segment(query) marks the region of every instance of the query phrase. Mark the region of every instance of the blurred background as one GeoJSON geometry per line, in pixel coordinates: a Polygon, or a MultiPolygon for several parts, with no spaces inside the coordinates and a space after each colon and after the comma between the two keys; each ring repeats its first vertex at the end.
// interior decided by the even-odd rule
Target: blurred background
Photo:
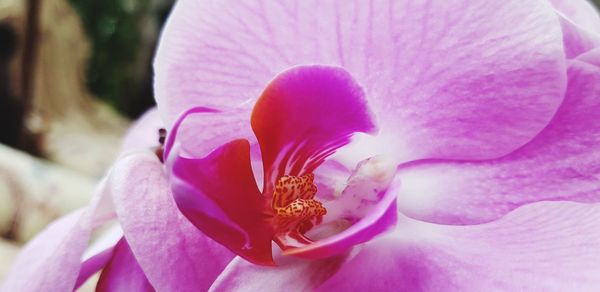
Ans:
{"type": "Polygon", "coordinates": [[[51,221],[87,203],[92,195],[95,184],[113,162],[120,146],[121,138],[131,122],[154,104],[152,88],[152,71],[151,64],[160,29],[175,0],[0,0],[0,283],[20,247],[51,221]]]}
{"type": "Polygon", "coordinates": [[[154,104],[152,89],[152,60],[161,27],[173,4],[172,0],[0,0],[0,282],[21,246],[53,220],[87,203],[99,178],[103,176],[118,154],[122,137],[131,122],[154,104]]]}

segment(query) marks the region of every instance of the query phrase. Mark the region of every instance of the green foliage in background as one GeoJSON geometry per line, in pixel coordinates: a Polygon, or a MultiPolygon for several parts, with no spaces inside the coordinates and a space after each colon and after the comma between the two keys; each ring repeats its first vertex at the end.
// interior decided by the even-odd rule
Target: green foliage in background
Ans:
{"type": "MultiPolygon", "coordinates": [[[[92,53],[87,68],[87,87],[94,94],[107,102],[124,114],[135,117],[148,106],[152,105],[151,74],[149,73],[142,76],[135,66],[140,66],[135,62],[140,62],[139,56],[140,46],[142,42],[141,27],[142,23],[140,19],[149,16],[161,23],[171,5],[167,5],[161,10],[155,12],[156,0],[69,0],[81,17],[84,27],[92,46],[92,53]]],[[[152,70],[148,60],[140,60],[146,63],[148,71],[152,70]]]]}
{"type": "Polygon", "coordinates": [[[139,2],[139,5],[125,5],[125,1],[115,0],[105,0],[101,1],[91,0],[70,0],[71,4],[75,7],[81,16],[84,27],[92,43],[93,52],[87,68],[87,84],[90,91],[116,105],[122,91],[126,86],[132,82],[131,62],[134,60],[140,37],[140,32],[136,25],[135,11],[137,7],[147,4],[147,1],[126,1],[132,3],[139,2]]]}

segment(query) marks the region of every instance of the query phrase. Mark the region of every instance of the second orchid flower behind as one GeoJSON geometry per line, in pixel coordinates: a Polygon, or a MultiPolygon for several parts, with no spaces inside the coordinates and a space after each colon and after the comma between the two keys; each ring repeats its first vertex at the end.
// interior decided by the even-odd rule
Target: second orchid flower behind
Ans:
{"type": "MultiPolygon", "coordinates": [[[[394,225],[396,218],[395,194],[386,192],[395,171],[394,163],[378,159],[369,159],[361,163],[362,171],[377,164],[372,177],[354,181],[347,186],[346,193],[363,185],[371,187],[354,196],[347,194],[343,198],[325,190],[319,192],[315,183],[315,173],[327,158],[349,142],[352,134],[356,132],[371,133],[375,130],[363,91],[345,70],[338,67],[316,66],[299,66],[283,72],[272,80],[254,106],[251,123],[260,148],[258,155],[262,160],[263,186],[259,187],[252,168],[250,143],[244,139],[235,140],[219,146],[204,157],[195,158],[176,153],[178,148],[176,138],[179,127],[189,115],[198,114],[210,119],[214,111],[204,108],[197,108],[187,111],[174,125],[164,152],[170,174],[174,197],[183,214],[199,229],[237,254],[256,264],[273,265],[271,244],[274,240],[285,254],[314,258],[322,258],[345,252],[352,246],[366,241],[394,225]],[[307,232],[320,235],[318,240],[307,236],[307,232]],[[351,209],[344,209],[353,204],[351,209]]],[[[331,166],[326,166],[318,173],[317,180],[331,181],[338,178],[327,171],[331,166]]]]}

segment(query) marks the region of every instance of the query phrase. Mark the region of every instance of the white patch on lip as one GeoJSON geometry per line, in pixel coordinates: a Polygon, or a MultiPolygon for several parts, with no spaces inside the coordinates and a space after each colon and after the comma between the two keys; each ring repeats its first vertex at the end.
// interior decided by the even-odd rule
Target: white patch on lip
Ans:
{"type": "Polygon", "coordinates": [[[341,232],[345,230],[351,226],[353,222],[343,219],[339,219],[334,221],[326,223],[321,224],[317,226],[306,232],[306,236],[312,240],[316,241],[332,236],[341,232]]]}
{"type": "Polygon", "coordinates": [[[359,163],[353,173],[348,179],[340,196],[334,200],[323,202],[328,212],[324,218],[323,225],[340,220],[349,221],[353,223],[366,216],[374,206],[378,204],[383,194],[389,186],[395,174],[396,167],[392,160],[380,156],[376,156],[365,160],[359,163]]]}

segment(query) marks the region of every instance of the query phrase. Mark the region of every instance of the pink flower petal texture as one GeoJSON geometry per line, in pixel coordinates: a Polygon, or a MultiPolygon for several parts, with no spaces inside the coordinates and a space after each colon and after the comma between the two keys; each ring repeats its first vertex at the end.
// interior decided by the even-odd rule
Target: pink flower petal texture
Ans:
{"type": "Polygon", "coordinates": [[[600,14],[588,0],[552,0],[550,1],[557,11],[562,26],[565,51],[567,58],[574,58],[590,50],[600,46],[600,14]]]}
{"type": "Polygon", "coordinates": [[[191,291],[207,289],[209,284],[214,280],[234,256],[223,247],[202,234],[180,213],[173,200],[168,181],[161,163],[153,154],[141,153],[121,159],[121,164],[116,167],[114,171],[122,174],[114,180],[112,191],[118,217],[126,239],[142,270],[153,287],[159,291],[191,291]]]}
{"type": "MultiPolygon", "coordinates": [[[[164,149],[163,158],[168,161],[171,154],[177,138],[181,139],[179,134],[180,128],[183,124],[188,118],[190,116],[201,113],[213,113],[218,111],[213,109],[202,107],[194,107],[185,111],[174,124],[169,133],[164,145],[164,149]]],[[[202,141],[206,140],[209,141],[217,137],[211,135],[209,139],[197,139],[202,141]]],[[[204,148],[206,148],[201,142],[200,144],[202,150],[209,151],[204,148]]],[[[215,148],[211,144],[209,149],[211,150],[215,148]]],[[[223,121],[220,118],[219,121],[223,121]]],[[[204,134],[200,137],[204,137],[204,134]]]]}
{"type": "Polygon", "coordinates": [[[423,161],[401,166],[399,173],[403,186],[398,196],[400,210],[413,217],[428,221],[450,224],[480,223],[496,219],[518,206],[542,200],[565,200],[583,202],[600,202],[600,167],[600,118],[600,49],[585,55],[585,60],[596,61],[596,65],[576,59],[570,63],[568,74],[569,84],[565,99],[561,107],[549,125],[532,141],[520,149],[500,159],[483,162],[432,161],[423,161]]]}
{"type": "MultiPolygon", "coordinates": [[[[186,156],[195,157],[201,157],[205,156],[218,147],[231,141],[237,139],[247,139],[253,146],[257,143],[254,134],[251,129],[250,120],[251,111],[244,107],[223,111],[200,107],[196,107],[189,110],[187,114],[183,114],[177,130],[177,122],[170,132],[177,132],[177,138],[179,146],[178,151],[186,156]]],[[[174,138],[173,135],[169,135],[169,139],[174,138]]]]}
{"type": "MultiPolygon", "coordinates": [[[[453,226],[430,224],[406,218],[400,220],[397,230],[392,234],[369,243],[351,259],[344,263],[339,271],[316,291],[594,291],[600,284],[600,205],[568,202],[539,202],[518,209],[497,221],[486,224],[467,226],[453,226]]],[[[255,277],[253,286],[267,288],[276,279],[287,275],[269,275],[269,277],[255,277]]]]}
{"type": "Polygon", "coordinates": [[[587,51],[600,46],[600,15],[594,5],[587,0],[550,0],[559,15],[563,33],[565,51],[567,58],[574,58],[587,51]]]}
{"type": "MultiPolygon", "coordinates": [[[[168,164],[172,166],[171,181],[175,199],[182,212],[198,228],[239,255],[255,263],[273,265],[271,243],[275,236],[280,236],[282,241],[287,236],[303,236],[295,229],[281,230],[282,224],[275,210],[277,202],[273,197],[276,181],[285,175],[298,177],[311,173],[330,155],[338,148],[348,143],[353,132],[367,132],[375,130],[363,97],[363,92],[343,68],[316,66],[304,66],[290,69],[280,74],[269,84],[254,108],[251,122],[260,146],[264,172],[264,186],[261,192],[256,184],[251,164],[249,143],[245,140],[235,140],[218,148],[204,158],[189,158],[178,156],[171,159],[169,154],[168,164]]],[[[176,122],[172,135],[178,135],[177,129],[185,115],[176,122]]],[[[175,138],[170,137],[166,149],[172,149],[170,141],[175,138]]],[[[363,229],[375,224],[376,220],[360,228],[363,229]]],[[[195,110],[186,112],[191,115],[195,110]]]]}
{"type": "Polygon", "coordinates": [[[346,258],[345,256],[336,256],[325,259],[317,260],[307,260],[290,257],[277,257],[278,267],[269,267],[254,265],[238,257],[230,263],[219,277],[211,286],[210,291],[228,291],[287,291],[291,290],[296,291],[309,291],[313,290],[330,277],[338,270],[344,262],[346,258]]]}
{"type": "Polygon", "coordinates": [[[274,232],[266,215],[268,206],[265,202],[256,184],[250,163],[250,144],[245,140],[236,140],[217,149],[208,156],[201,159],[188,159],[178,156],[173,164],[171,183],[175,200],[181,211],[193,224],[203,232],[239,255],[255,263],[268,265],[272,264],[271,249],[271,242],[274,232]]]}
{"type": "Polygon", "coordinates": [[[582,28],[590,32],[600,33],[600,15],[598,11],[590,1],[586,0],[550,0],[551,4],[563,15],[568,19],[582,28]]]}
{"type": "Polygon", "coordinates": [[[165,28],[155,63],[157,102],[167,125],[171,125],[180,113],[193,106],[204,106],[224,110],[254,103],[269,80],[278,73],[297,65],[317,64],[341,66],[347,70],[364,90],[381,132],[377,137],[364,139],[353,152],[369,152],[363,159],[374,153],[388,154],[402,161],[420,158],[451,158],[474,159],[494,158],[512,151],[527,142],[548,123],[562,100],[566,82],[562,35],[555,12],[548,2],[536,0],[428,1],[274,1],[270,2],[208,1],[179,0],[165,28]]]}
{"type": "Polygon", "coordinates": [[[600,48],[598,48],[585,53],[585,54],[580,55],[577,59],[582,62],[590,64],[600,68],[600,48]]]}
{"type": "Polygon", "coordinates": [[[564,45],[566,57],[570,59],[575,58],[580,55],[595,48],[600,47],[600,33],[596,33],[588,31],[580,27],[574,23],[570,20],[562,16],[559,16],[563,32],[564,45]]]}
{"type": "Polygon", "coordinates": [[[156,148],[159,144],[159,130],[164,128],[163,122],[159,115],[157,108],[152,108],[142,115],[130,128],[124,138],[122,143],[121,150],[122,154],[130,152],[156,148]]]}
{"type": "Polygon", "coordinates": [[[100,271],[113,259],[116,243],[105,250],[93,255],[82,263],[81,266],[74,290],[76,290],[87,281],[88,281],[91,276],[100,271]]]}
{"type": "Polygon", "coordinates": [[[96,286],[96,291],[137,291],[141,292],[146,291],[155,291],[144,274],[132,253],[125,239],[121,239],[114,248],[113,255],[111,259],[103,270],[96,286]]]}

